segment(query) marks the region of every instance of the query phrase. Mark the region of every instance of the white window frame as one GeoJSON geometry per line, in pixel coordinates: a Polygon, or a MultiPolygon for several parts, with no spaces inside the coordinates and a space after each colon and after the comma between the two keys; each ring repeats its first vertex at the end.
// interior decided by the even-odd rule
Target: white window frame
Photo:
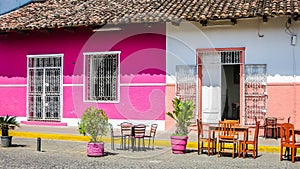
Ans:
{"type": "Polygon", "coordinates": [[[120,53],[122,52],[118,51],[107,51],[105,52],[85,52],[83,53],[84,57],[84,65],[83,80],[84,84],[83,91],[83,101],[86,102],[91,102],[108,103],[119,103],[120,101],[120,53]],[[116,54],[118,55],[117,62],[117,79],[116,77],[117,83],[116,100],[93,100],[89,99],[88,94],[89,94],[88,89],[89,85],[89,81],[87,80],[88,76],[89,65],[87,62],[87,57],[90,55],[106,55],[108,54],[116,54]]]}

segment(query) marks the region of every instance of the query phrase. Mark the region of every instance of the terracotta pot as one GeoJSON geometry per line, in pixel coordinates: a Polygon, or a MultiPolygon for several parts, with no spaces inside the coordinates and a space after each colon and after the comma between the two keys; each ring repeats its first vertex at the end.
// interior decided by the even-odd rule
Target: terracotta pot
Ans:
{"type": "Polygon", "coordinates": [[[102,142],[100,143],[88,143],[87,146],[87,156],[96,157],[103,156],[104,154],[104,143],[102,142]]]}
{"type": "Polygon", "coordinates": [[[189,136],[171,136],[172,152],[174,154],[183,154],[185,153],[188,137],[189,136]]]}

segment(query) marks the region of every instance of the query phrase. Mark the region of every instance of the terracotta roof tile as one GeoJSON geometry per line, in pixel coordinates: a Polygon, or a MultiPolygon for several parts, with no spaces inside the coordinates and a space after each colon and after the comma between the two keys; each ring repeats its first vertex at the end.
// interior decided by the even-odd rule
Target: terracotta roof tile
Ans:
{"type": "Polygon", "coordinates": [[[113,24],[134,22],[180,22],[181,20],[196,21],[212,20],[248,18],[262,16],[268,17],[282,15],[287,15],[300,16],[299,10],[300,0],[47,0],[44,2],[34,2],[7,14],[0,16],[0,30],[8,30],[18,29],[22,30],[27,29],[34,29],[79,26],[102,25],[109,23],[113,24]]]}

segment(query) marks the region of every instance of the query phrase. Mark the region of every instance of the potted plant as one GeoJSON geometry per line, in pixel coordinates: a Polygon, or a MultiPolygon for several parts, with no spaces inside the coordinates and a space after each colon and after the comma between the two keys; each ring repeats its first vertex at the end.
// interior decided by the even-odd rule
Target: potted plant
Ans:
{"type": "Polygon", "coordinates": [[[7,147],[11,146],[12,136],[9,136],[9,131],[10,129],[14,129],[16,126],[19,127],[19,122],[17,122],[16,117],[17,116],[11,116],[7,115],[5,116],[1,116],[0,119],[0,128],[2,132],[1,141],[1,143],[3,147],[7,147]]]}
{"type": "Polygon", "coordinates": [[[171,136],[172,152],[175,154],[182,154],[185,152],[187,143],[189,130],[188,127],[189,127],[191,123],[191,119],[193,119],[195,106],[191,100],[184,101],[178,98],[174,98],[172,101],[174,111],[165,113],[174,120],[176,124],[176,128],[175,132],[171,136]]]}
{"type": "Polygon", "coordinates": [[[104,144],[101,140],[102,136],[106,135],[108,130],[109,123],[108,122],[108,118],[104,110],[95,108],[96,107],[88,107],[84,112],[81,118],[81,120],[78,126],[79,132],[82,134],[90,136],[91,139],[87,146],[87,155],[95,157],[104,155],[104,144]]]}

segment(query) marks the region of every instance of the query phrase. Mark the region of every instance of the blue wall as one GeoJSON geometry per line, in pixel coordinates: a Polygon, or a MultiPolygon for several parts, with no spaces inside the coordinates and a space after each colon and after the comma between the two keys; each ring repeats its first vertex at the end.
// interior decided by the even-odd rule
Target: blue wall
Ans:
{"type": "Polygon", "coordinates": [[[27,4],[35,0],[0,0],[0,15],[7,13],[21,7],[22,6],[27,4]]]}

